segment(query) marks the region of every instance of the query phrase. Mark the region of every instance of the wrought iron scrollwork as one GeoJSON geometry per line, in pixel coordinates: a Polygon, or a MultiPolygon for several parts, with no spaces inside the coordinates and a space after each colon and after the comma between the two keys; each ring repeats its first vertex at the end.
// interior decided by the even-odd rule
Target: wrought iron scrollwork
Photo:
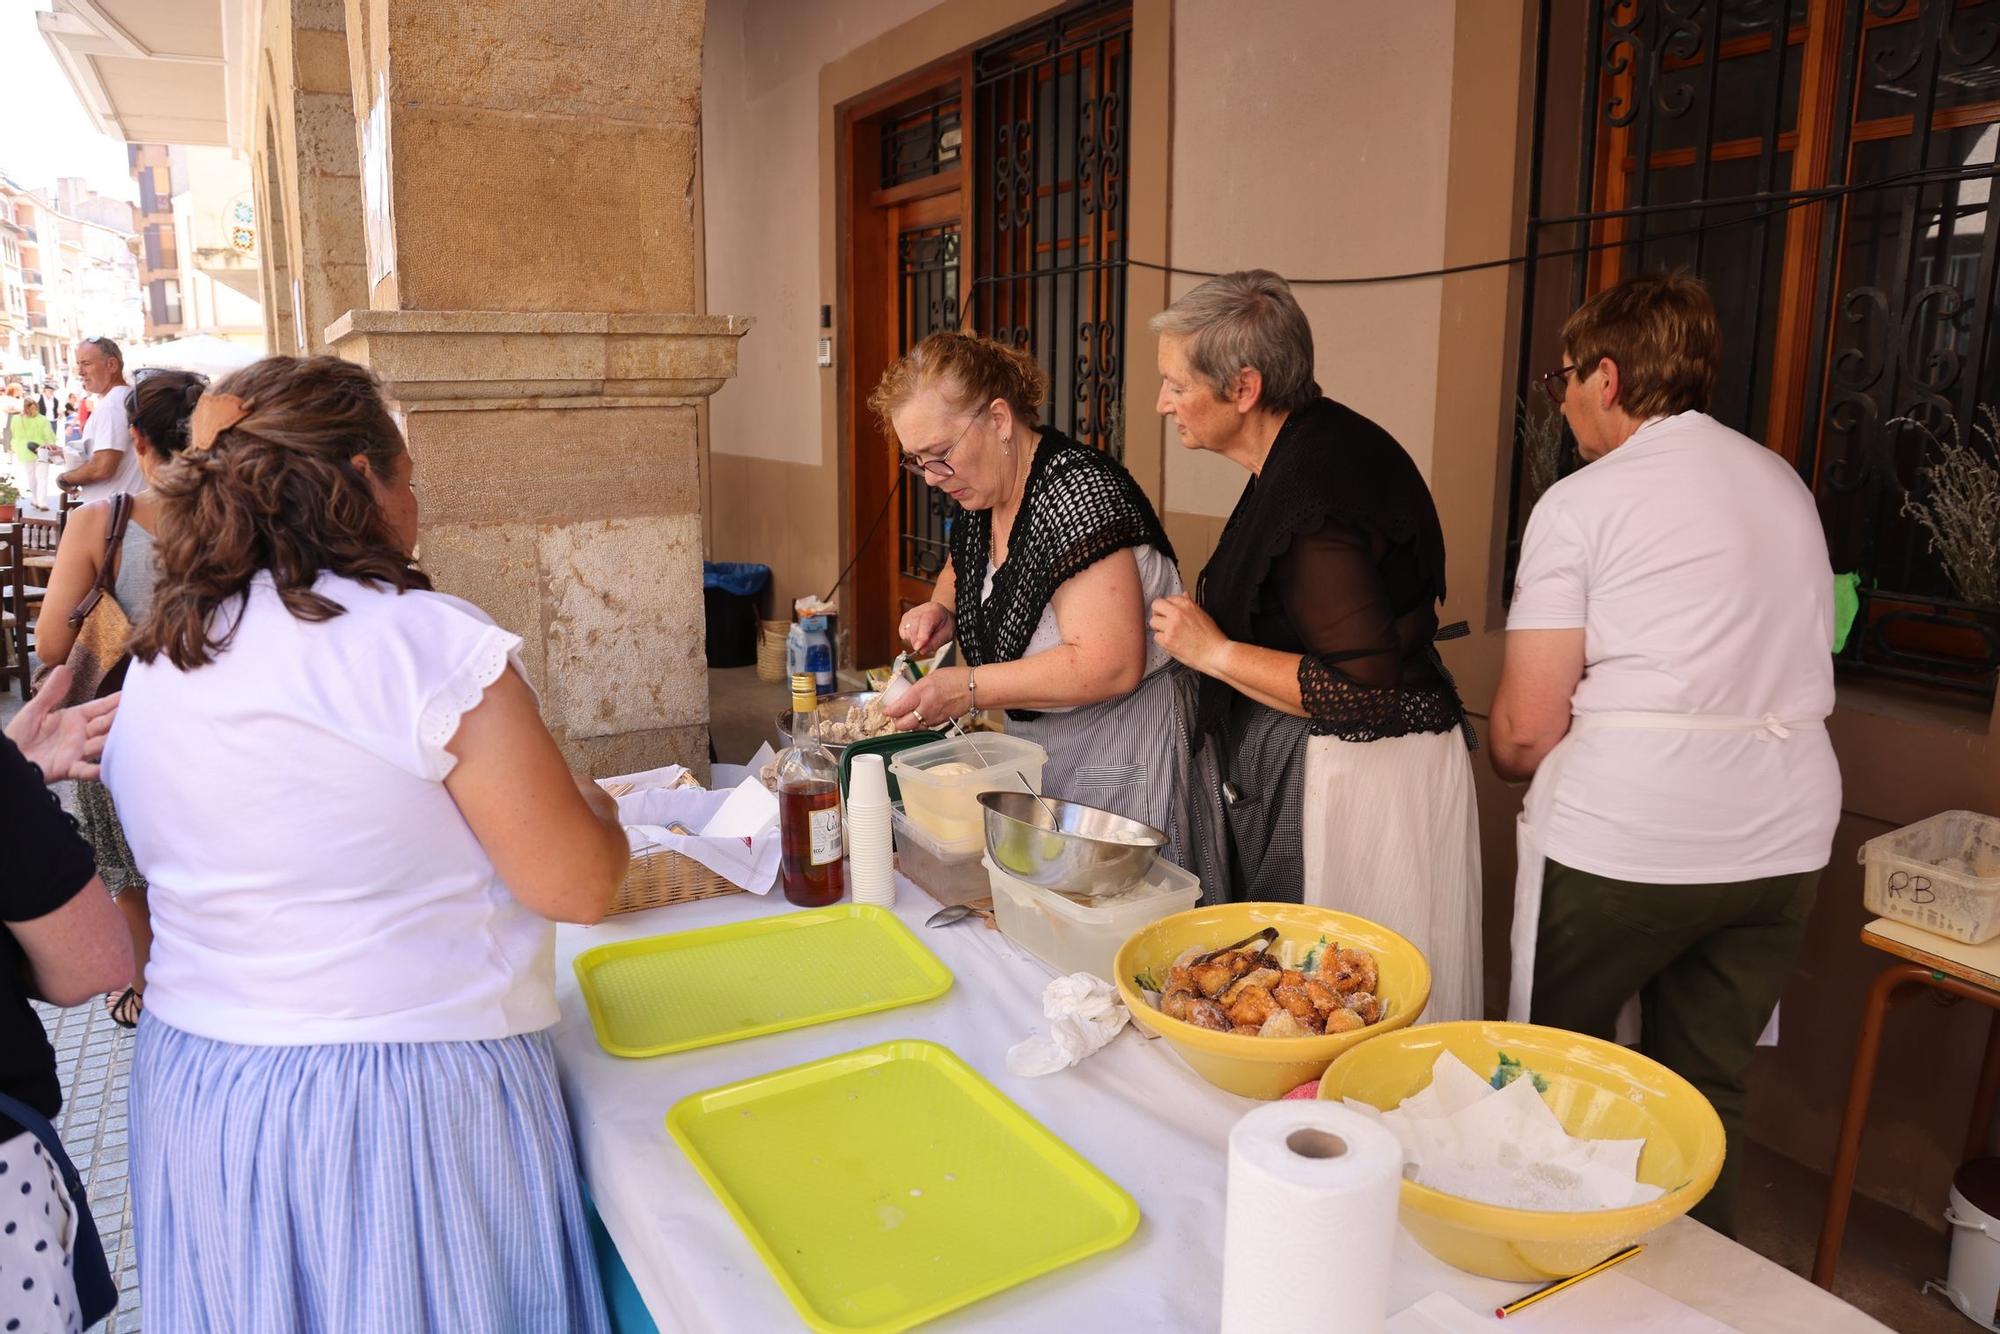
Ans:
{"type": "Polygon", "coordinates": [[[1118,0],[1089,0],[975,54],[973,122],[979,129],[976,182],[989,195],[972,210],[982,227],[973,249],[976,270],[973,326],[1035,355],[1049,377],[1048,414],[1052,425],[1089,444],[1122,454],[1122,357],[1125,269],[1124,226],[1128,141],[1123,122],[1129,100],[1130,4],[1118,0]]]}

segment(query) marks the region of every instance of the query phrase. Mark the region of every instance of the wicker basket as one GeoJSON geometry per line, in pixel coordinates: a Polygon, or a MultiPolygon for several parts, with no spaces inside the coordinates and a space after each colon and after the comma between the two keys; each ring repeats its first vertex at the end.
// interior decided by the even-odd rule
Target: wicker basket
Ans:
{"type": "Polygon", "coordinates": [[[634,857],[610,909],[612,915],[691,902],[743,892],[739,887],[694,859],[676,851],[662,849],[634,857]]]}
{"type": "Polygon", "coordinates": [[[780,682],[786,679],[786,639],[791,622],[784,620],[768,620],[760,623],[756,668],[759,679],[769,682],[780,682]]]}

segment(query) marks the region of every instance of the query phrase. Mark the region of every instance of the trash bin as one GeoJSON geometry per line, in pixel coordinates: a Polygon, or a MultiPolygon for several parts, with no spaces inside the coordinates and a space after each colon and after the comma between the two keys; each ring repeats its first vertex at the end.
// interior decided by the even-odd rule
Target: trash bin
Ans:
{"type": "Polygon", "coordinates": [[[706,662],[710,668],[751,666],[756,663],[760,600],[770,583],[771,569],[762,564],[704,561],[704,603],[706,634],[706,662]]]}

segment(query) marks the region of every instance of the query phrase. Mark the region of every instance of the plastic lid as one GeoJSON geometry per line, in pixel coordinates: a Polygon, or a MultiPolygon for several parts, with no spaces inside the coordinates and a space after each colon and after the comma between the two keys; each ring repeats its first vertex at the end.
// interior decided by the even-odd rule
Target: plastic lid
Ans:
{"type": "Polygon", "coordinates": [[[1049,911],[1081,923],[1102,924],[1133,913],[1134,909],[1145,912],[1160,898],[1200,891],[1200,882],[1196,875],[1162,858],[1158,859],[1139,883],[1118,895],[1093,903],[1084,903],[1025,881],[999,868],[987,854],[981,859],[992,879],[1030,898],[1049,911]]]}
{"type": "Polygon", "coordinates": [[[1034,742],[1000,733],[980,732],[942,739],[925,746],[898,753],[891,764],[907,770],[918,770],[953,761],[970,764],[974,768],[996,767],[1029,760],[1046,763],[1047,752],[1034,742]]]}

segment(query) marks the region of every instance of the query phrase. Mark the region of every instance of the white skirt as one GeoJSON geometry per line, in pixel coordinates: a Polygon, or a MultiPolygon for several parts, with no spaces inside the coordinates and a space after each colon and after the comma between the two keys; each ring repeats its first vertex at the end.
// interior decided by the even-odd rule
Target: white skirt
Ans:
{"type": "Polygon", "coordinates": [[[1358,742],[1318,736],[1308,740],[1303,791],[1304,902],[1365,917],[1404,935],[1425,955],[1432,972],[1432,992],[1421,1023],[1483,1018],[1480,863],[1474,780],[1469,753],[1459,730],[1358,742]]]}

